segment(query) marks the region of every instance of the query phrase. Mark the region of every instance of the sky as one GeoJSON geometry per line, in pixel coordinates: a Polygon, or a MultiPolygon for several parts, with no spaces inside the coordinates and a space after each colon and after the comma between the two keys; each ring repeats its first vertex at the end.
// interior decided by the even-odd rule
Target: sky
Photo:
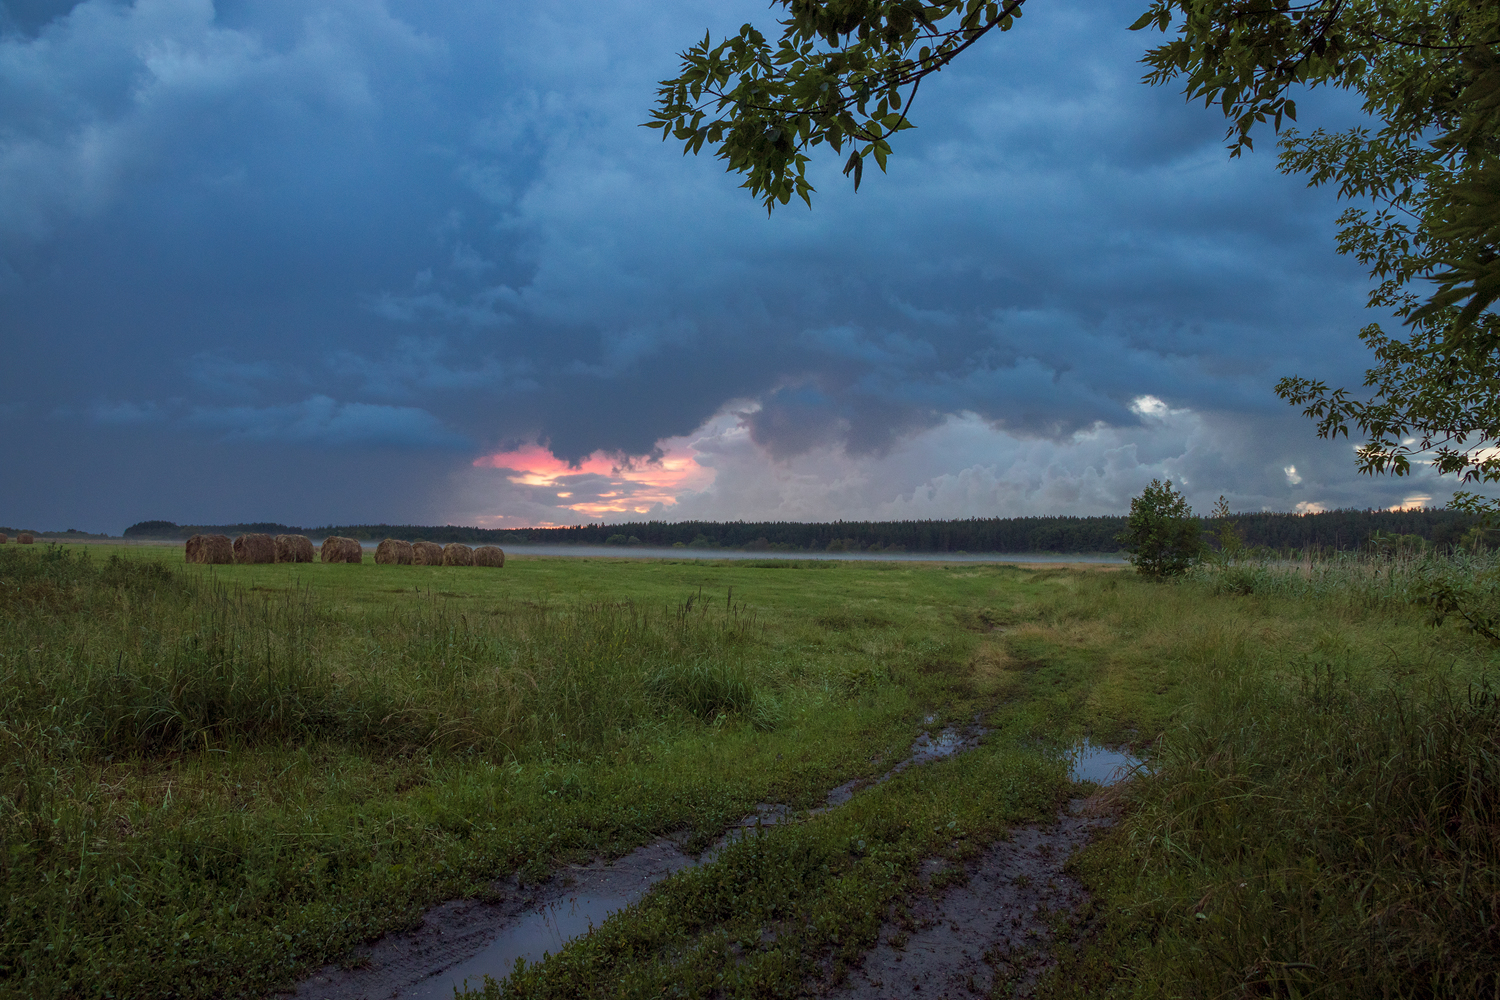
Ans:
{"type": "MultiPolygon", "coordinates": [[[[1329,442],[1271,390],[1279,376],[1298,374],[1356,388],[1370,360],[1356,333],[1371,321],[1364,270],[1334,252],[1336,199],[1277,172],[1273,137],[1231,161],[1220,113],[1141,82],[1140,53],[1159,36],[1127,31],[1143,2],[1033,0],[1013,31],[986,40],[924,86],[885,175],[869,170],[856,194],[827,154],[813,163],[814,204],[766,212],[712,156],[688,156],[641,123],[688,45],[775,19],[763,1],[658,0],[597,4],[431,0],[0,0],[0,525],[116,532],[135,522],[448,523],[503,527],[637,520],[827,520],[1119,514],[1152,478],[1172,479],[1202,513],[1222,494],[1233,510],[1301,511],[1446,502],[1454,486],[1424,472],[1402,480],[1357,475],[1351,442],[1329,442]]],[[[1348,94],[1312,93],[1297,101],[1303,125],[1339,127],[1359,120],[1348,94]]]]}

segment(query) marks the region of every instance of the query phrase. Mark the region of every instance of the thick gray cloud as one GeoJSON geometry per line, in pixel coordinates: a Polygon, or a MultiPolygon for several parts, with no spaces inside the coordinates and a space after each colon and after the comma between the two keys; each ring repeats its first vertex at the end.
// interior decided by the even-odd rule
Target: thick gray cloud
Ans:
{"type": "MultiPolygon", "coordinates": [[[[1146,36],[1125,31],[1136,5],[1056,0],[924,87],[907,144],[855,195],[830,161],[816,166],[817,207],[766,214],[709,158],[686,158],[639,125],[678,48],[767,15],[762,3],[616,3],[579,18],[576,5],[355,0],[88,0],[79,4],[7,1],[0,9],[0,322],[6,332],[0,413],[11,473],[0,479],[0,521],[117,529],[139,518],[577,521],[622,482],[596,469],[544,488],[474,460],[540,442],[561,458],[660,456],[668,439],[701,442],[700,464],[719,478],[654,511],[663,516],[941,516],[1121,510],[1145,469],[1168,470],[1249,506],[1399,502],[1409,486],[1353,478],[1347,447],[1323,444],[1269,392],[1276,376],[1295,372],[1357,383],[1365,276],[1332,253],[1333,200],[1275,172],[1271,150],[1228,161],[1217,115],[1138,82],[1146,36]],[[1149,394],[1198,430],[1168,432],[1135,402],[1149,394]]],[[[1353,120],[1347,99],[1325,95],[1300,102],[1304,119],[1353,120]]]]}

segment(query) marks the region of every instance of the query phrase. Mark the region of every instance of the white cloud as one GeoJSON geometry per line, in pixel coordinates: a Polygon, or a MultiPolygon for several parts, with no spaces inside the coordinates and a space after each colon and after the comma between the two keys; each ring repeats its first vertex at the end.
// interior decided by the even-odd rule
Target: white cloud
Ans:
{"type": "MultiPolygon", "coordinates": [[[[1173,480],[1202,514],[1223,494],[1233,511],[1288,510],[1306,513],[1347,506],[1366,506],[1372,490],[1406,506],[1430,503],[1444,484],[1427,474],[1432,494],[1410,495],[1410,484],[1359,476],[1338,450],[1326,448],[1293,417],[1281,423],[1291,434],[1264,433],[1232,414],[1204,414],[1157,399],[1143,406],[1152,417],[1139,426],[1113,427],[1100,423],[1060,439],[1017,436],[972,414],[960,414],[902,439],[883,455],[852,456],[835,444],[820,445],[782,460],[753,440],[747,420],[755,404],[733,407],[673,444],[713,476],[709,485],[678,490],[673,504],[657,504],[647,512],[607,516],[606,520],[887,520],[1119,514],[1152,479],[1173,480]],[[1284,470],[1300,469],[1294,485],[1284,470]]],[[[549,490],[520,487],[481,468],[458,473],[453,493],[458,502],[444,516],[501,525],[580,523],[591,518],[556,505],[572,501],[549,490]]]]}
{"type": "Polygon", "coordinates": [[[1134,399],[1129,407],[1131,411],[1143,417],[1149,417],[1161,420],[1167,418],[1170,412],[1164,401],[1152,395],[1143,395],[1134,399]]]}

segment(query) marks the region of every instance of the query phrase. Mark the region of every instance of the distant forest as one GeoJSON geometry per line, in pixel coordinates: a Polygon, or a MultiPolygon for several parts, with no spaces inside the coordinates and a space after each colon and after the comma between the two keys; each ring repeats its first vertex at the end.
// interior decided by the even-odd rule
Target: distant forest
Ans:
{"type": "MultiPolygon", "coordinates": [[[[165,521],[145,521],[127,528],[123,537],[137,539],[184,539],[196,533],[237,534],[251,532],[303,534],[316,538],[337,534],[364,540],[395,538],[506,545],[546,544],[554,545],[682,547],[777,552],[1108,553],[1120,550],[1116,537],[1125,527],[1126,518],[1118,517],[1040,517],[910,521],[805,523],[789,522],[642,522],[550,528],[490,529],[457,526],[347,525],[307,528],[271,523],[184,526],[165,521]]],[[[1444,509],[1430,508],[1410,511],[1340,510],[1305,515],[1282,513],[1245,513],[1231,517],[1246,545],[1281,551],[1317,548],[1348,551],[1364,547],[1375,533],[1417,536],[1438,547],[1454,546],[1478,522],[1472,515],[1444,509]]],[[[1218,523],[1204,519],[1205,529],[1216,529],[1218,523]]]]}

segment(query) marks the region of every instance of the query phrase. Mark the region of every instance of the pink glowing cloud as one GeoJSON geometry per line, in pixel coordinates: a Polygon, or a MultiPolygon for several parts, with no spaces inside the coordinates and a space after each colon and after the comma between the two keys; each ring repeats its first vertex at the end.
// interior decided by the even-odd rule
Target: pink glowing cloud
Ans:
{"type": "Polygon", "coordinates": [[[698,464],[697,453],[686,438],[671,438],[659,443],[657,456],[634,457],[595,452],[576,465],[571,465],[537,444],[477,458],[472,464],[476,467],[504,470],[510,483],[552,492],[554,506],[595,518],[650,514],[654,508],[674,506],[683,492],[700,491],[713,482],[716,470],[698,464]]]}

